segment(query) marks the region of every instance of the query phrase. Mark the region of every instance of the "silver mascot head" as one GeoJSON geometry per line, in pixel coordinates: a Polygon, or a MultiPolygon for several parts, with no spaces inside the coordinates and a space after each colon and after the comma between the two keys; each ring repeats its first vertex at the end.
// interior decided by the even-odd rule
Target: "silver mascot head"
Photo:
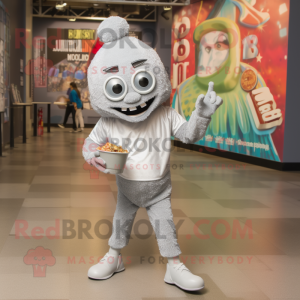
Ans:
{"type": "Polygon", "coordinates": [[[139,40],[133,37],[128,37],[129,29],[129,25],[125,19],[118,17],[110,17],[102,22],[97,30],[97,34],[99,38],[104,44],[100,50],[98,51],[88,69],[88,81],[92,108],[103,117],[109,117],[122,119],[131,122],[139,122],[144,120],[160,105],[164,102],[170,99],[171,85],[168,76],[162,63],[155,50],[139,40]]]}

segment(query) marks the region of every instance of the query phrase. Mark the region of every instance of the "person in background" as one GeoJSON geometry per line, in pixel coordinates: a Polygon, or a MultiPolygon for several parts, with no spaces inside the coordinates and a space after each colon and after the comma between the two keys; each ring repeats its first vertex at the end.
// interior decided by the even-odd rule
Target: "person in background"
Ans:
{"type": "Polygon", "coordinates": [[[71,92],[70,93],[69,97],[70,101],[74,106],[75,112],[76,110],[75,116],[76,130],[71,131],[71,132],[75,132],[74,133],[83,131],[84,125],[83,117],[82,115],[83,105],[81,100],[80,99],[80,93],[75,82],[71,82],[70,85],[71,92]],[[80,125],[80,127],[77,126],[80,125]]]}
{"type": "MultiPolygon", "coordinates": [[[[73,123],[73,127],[72,125],[74,132],[77,129],[75,121],[75,114],[76,112],[72,103],[71,104],[69,99],[65,98],[65,100],[67,103],[64,119],[64,120],[63,124],[58,124],[58,127],[63,128],[61,129],[65,128],[67,122],[70,114],[72,114],[73,123]]],[[[69,96],[71,92],[71,88],[69,88],[67,92],[68,97],[69,96]]]]}

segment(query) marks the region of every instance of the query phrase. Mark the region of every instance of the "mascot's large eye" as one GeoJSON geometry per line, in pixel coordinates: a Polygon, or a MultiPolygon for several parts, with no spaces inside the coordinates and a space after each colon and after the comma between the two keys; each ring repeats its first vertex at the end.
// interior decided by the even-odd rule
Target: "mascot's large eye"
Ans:
{"type": "Polygon", "coordinates": [[[142,69],[140,70],[139,70],[132,76],[131,83],[134,90],[140,94],[147,94],[151,92],[154,89],[156,81],[154,75],[150,72],[142,69]]]}
{"type": "Polygon", "coordinates": [[[127,93],[127,85],[126,83],[121,77],[117,76],[112,76],[114,77],[109,77],[105,82],[103,87],[105,96],[110,100],[113,101],[119,101],[123,99],[127,93]]]}

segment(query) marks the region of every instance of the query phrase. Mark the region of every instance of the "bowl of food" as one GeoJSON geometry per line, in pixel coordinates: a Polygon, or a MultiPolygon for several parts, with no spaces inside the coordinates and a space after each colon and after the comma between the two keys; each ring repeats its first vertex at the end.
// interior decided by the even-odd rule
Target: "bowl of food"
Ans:
{"type": "Polygon", "coordinates": [[[95,151],[95,156],[98,157],[102,158],[106,163],[106,167],[107,173],[112,174],[120,174],[123,172],[124,168],[129,152],[128,150],[124,149],[120,146],[111,143],[107,143],[103,146],[98,147],[96,153],[95,151]]]}

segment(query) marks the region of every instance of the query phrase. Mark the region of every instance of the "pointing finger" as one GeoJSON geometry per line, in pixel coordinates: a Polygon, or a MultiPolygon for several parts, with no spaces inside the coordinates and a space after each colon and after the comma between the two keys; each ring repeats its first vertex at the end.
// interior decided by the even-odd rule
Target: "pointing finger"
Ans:
{"type": "Polygon", "coordinates": [[[214,82],[209,82],[209,85],[207,94],[211,94],[209,93],[212,92],[214,89],[214,82]]]}
{"type": "Polygon", "coordinates": [[[216,98],[217,98],[216,92],[212,91],[211,93],[210,91],[210,103],[212,103],[212,104],[216,102],[216,98]]]}

